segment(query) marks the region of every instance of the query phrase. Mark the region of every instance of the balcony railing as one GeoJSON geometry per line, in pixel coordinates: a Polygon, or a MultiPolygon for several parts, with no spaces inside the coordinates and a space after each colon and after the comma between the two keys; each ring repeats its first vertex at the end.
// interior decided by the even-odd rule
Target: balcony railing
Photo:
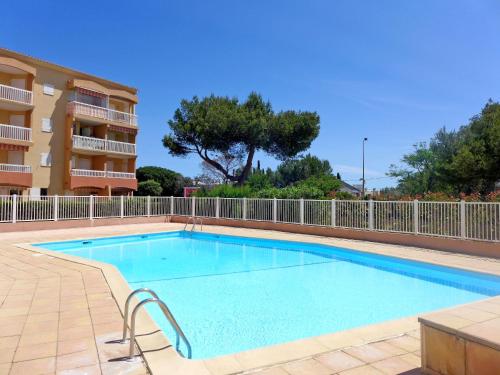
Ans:
{"type": "Polygon", "coordinates": [[[71,176],[86,177],[100,177],[117,178],[134,179],[136,178],[135,173],[122,172],[104,171],[95,170],[77,169],[71,169],[71,176]]]}
{"type": "Polygon", "coordinates": [[[88,116],[98,118],[107,121],[111,121],[125,124],[133,126],[137,126],[137,116],[133,114],[114,110],[102,107],[96,106],[74,101],[68,103],[68,112],[72,114],[76,114],[88,116]]]}
{"type": "Polygon", "coordinates": [[[32,141],[32,133],[31,128],[10,125],[0,124],[0,138],[12,139],[22,141],[32,141]]]}
{"type": "Polygon", "coordinates": [[[27,173],[31,173],[31,166],[27,165],[7,164],[0,164],[0,172],[8,172],[27,173]]]}
{"type": "Polygon", "coordinates": [[[106,140],[92,137],[88,137],[73,135],[73,148],[88,150],[101,151],[106,151],[120,153],[125,154],[136,155],[136,149],[135,144],[123,142],[114,141],[106,140]]]}
{"type": "Polygon", "coordinates": [[[33,96],[31,91],[26,90],[17,88],[10,86],[0,84],[0,99],[2,99],[20,103],[29,105],[33,105],[33,96]]]}
{"type": "Polygon", "coordinates": [[[135,173],[121,172],[107,171],[106,173],[107,177],[112,178],[133,179],[135,179],[136,178],[135,173]]]}

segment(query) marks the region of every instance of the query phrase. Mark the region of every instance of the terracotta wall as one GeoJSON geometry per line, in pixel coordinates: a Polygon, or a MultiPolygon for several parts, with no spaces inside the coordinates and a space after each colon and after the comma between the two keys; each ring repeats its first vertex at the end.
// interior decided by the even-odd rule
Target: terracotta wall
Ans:
{"type": "MultiPolygon", "coordinates": [[[[218,219],[203,218],[203,225],[220,225],[224,226],[281,231],[285,232],[342,238],[417,247],[496,258],[500,258],[500,243],[444,238],[418,235],[383,232],[350,230],[346,229],[265,222],[218,219]]],[[[78,220],[35,222],[0,223],[0,232],[52,229],[80,227],[90,227],[94,226],[145,223],[177,222],[184,223],[189,218],[182,216],[157,216],[153,217],[120,218],[88,220],[78,220]]]]}

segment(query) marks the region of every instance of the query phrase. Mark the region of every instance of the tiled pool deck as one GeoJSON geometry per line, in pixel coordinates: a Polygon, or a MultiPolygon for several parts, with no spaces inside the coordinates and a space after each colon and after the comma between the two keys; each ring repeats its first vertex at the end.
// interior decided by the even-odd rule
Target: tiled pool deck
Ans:
{"type": "MultiPolygon", "coordinates": [[[[74,257],[61,255],[53,257],[50,252],[28,250],[27,243],[174,230],[183,229],[183,224],[144,224],[31,232],[0,233],[0,374],[145,374],[149,371],[143,361],[131,362],[115,360],[127,355],[127,345],[106,343],[121,336],[122,318],[121,307],[129,290],[121,275],[113,268],[96,262],[80,260],[76,263],[74,257]]],[[[169,344],[161,333],[139,339],[140,348],[146,351],[145,358],[154,374],[227,374],[244,372],[265,375],[349,374],[420,374],[420,331],[416,316],[346,331],[202,361],[190,361],[183,359],[170,347],[157,351],[149,351],[169,344]]],[[[500,261],[490,259],[398,246],[277,232],[212,226],[203,230],[218,233],[321,243],[496,274],[500,275],[500,261]]],[[[480,318],[491,321],[500,317],[500,301],[497,297],[494,303],[457,309],[452,314],[442,313],[437,318],[452,324],[459,321],[463,325],[477,323],[480,318]]],[[[144,313],[138,326],[148,332],[154,325],[148,315],[144,313]]]]}

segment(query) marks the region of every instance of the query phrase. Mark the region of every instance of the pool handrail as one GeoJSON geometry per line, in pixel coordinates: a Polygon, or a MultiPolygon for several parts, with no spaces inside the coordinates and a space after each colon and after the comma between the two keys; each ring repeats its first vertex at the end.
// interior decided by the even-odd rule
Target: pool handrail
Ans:
{"type": "MultiPolygon", "coordinates": [[[[161,300],[155,292],[148,288],[141,288],[132,292],[127,299],[126,305],[125,316],[127,319],[128,315],[128,306],[131,299],[135,294],[143,292],[149,293],[154,297],[143,300],[136,305],[132,312],[130,328],[130,334],[129,359],[134,359],[135,357],[134,353],[135,349],[134,345],[136,333],[135,334],[136,326],[136,316],[140,308],[145,305],[151,303],[157,304],[169,322],[176,332],[176,350],[180,355],[184,356],[179,349],[180,342],[179,337],[183,340],[188,350],[188,358],[191,359],[192,355],[192,349],[190,343],[171,312],[165,302],[161,300]]],[[[127,320],[124,320],[124,335],[121,342],[126,343],[127,320]]]]}
{"type": "Polygon", "coordinates": [[[203,231],[203,220],[199,217],[194,216],[190,216],[187,220],[186,222],[183,230],[185,231],[190,222],[192,221],[191,233],[192,232],[194,231],[196,227],[196,223],[199,222],[200,226],[200,230],[203,231]]]}
{"type": "Polygon", "coordinates": [[[141,293],[148,293],[154,298],[155,298],[159,299],[158,295],[152,290],[148,288],[139,288],[130,293],[126,300],[124,310],[124,316],[123,333],[121,343],[125,343],[127,340],[128,319],[129,311],[129,306],[132,299],[136,294],[141,293]]]}

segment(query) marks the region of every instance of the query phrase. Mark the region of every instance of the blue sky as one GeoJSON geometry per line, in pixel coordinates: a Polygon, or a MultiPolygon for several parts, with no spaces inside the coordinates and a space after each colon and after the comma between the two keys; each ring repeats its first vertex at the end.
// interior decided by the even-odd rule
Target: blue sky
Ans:
{"type": "MultiPolygon", "coordinates": [[[[500,2],[493,0],[346,1],[205,0],[151,1],[14,1],[3,7],[0,46],[28,54],[139,88],[140,102],[138,109],[140,128],[138,165],[161,165],[191,176],[199,172],[199,161],[194,155],[186,159],[171,158],[161,144],[161,138],[168,130],[166,123],[182,99],[211,94],[245,97],[253,89],[272,102],[274,110],[289,109],[317,111],[321,118],[321,133],[310,149],[311,153],[328,160],[344,179],[354,182],[361,177],[361,139],[367,136],[367,178],[369,187],[382,187],[394,183],[383,176],[391,163],[397,163],[403,154],[411,150],[414,142],[427,140],[439,127],[457,128],[478,112],[489,98],[499,100],[500,76],[500,2]]],[[[264,155],[259,155],[262,165],[274,167],[278,162],[264,155]]]]}

